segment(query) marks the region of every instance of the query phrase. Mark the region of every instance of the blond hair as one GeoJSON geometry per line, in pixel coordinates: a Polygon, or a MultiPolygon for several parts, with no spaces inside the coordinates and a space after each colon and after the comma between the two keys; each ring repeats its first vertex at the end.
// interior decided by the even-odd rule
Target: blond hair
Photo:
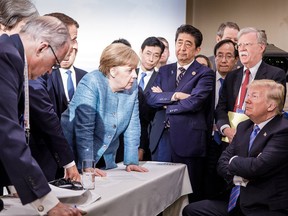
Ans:
{"type": "Polygon", "coordinates": [[[283,85],[273,80],[263,79],[261,80],[254,80],[250,85],[249,83],[248,88],[252,88],[257,87],[264,88],[265,90],[266,99],[269,100],[271,100],[275,102],[277,106],[277,111],[276,109],[277,114],[281,114],[284,106],[284,93],[285,89],[283,85]]]}
{"type": "Polygon", "coordinates": [[[106,47],[103,51],[100,58],[100,63],[99,70],[105,75],[107,75],[112,67],[128,65],[132,68],[136,69],[139,62],[139,58],[135,51],[128,46],[125,45],[120,43],[113,43],[106,47]]]}

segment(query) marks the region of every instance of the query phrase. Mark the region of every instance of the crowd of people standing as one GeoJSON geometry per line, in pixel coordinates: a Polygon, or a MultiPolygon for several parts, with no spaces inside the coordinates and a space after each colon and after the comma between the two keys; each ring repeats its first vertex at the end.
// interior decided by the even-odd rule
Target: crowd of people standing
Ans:
{"type": "Polygon", "coordinates": [[[175,40],[175,54],[177,61],[172,63],[168,62],[170,54],[168,41],[163,37],[152,36],[144,39],[139,55],[133,50],[129,41],[123,38],[112,42],[102,51],[99,68],[89,73],[73,65],[79,49],[77,39],[79,25],[77,21],[63,13],[52,13],[40,16],[36,8],[30,0],[8,1],[0,0],[0,89],[2,93],[0,97],[0,187],[7,187],[9,192],[19,197],[23,204],[31,204],[40,215],[80,215],[85,213],[80,210],[61,203],[51,191],[48,182],[62,177],[76,181],[81,181],[82,160],[91,159],[96,161],[95,175],[106,176],[105,170],[115,168],[120,160],[126,167],[126,171],[150,172],[139,164],[140,160],[148,160],[186,164],[193,192],[189,197],[189,205],[184,208],[183,215],[288,215],[288,162],[286,142],[288,138],[288,121],[283,112],[286,95],[286,74],[283,69],[269,65],[262,60],[267,44],[266,33],[253,27],[240,28],[235,22],[225,22],[220,25],[217,33],[213,56],[208,58],[200,53],[203,37],[200,30],[190,24],[183,24],[176,29],[175,40]],[[236,116],[242,119],[236,126],[232,125],[230,116],[236,116]]]}

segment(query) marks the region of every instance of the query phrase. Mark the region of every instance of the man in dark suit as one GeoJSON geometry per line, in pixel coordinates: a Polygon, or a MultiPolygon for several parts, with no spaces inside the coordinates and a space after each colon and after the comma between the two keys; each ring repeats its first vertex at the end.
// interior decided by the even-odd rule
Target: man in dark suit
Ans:
{"type": "MultiPolygon", "coordinates": [[[[141,45],[140,56],[141,63],[139,67],[136,71],[138,77],[137,80],[139,88],[138,87],[139,110],[139,114],[141,129],[140,143],[138,151],[139,160],[143,160],[147,161],[151,160],[151,153],[149,147],[149,139],[150,123],[153,119],[155,114],[155,109],[147,105],[145,97],[145,93],[151,88],[158,73],[155,68],[158,63],[165,48],[164,44],[156,37],[152,36],[145,39],[141,45]]],[[[124,147],[124,141],[122,136],[120,139],[120,146],[117,151],[116,161],[123,161],[124,147]]]]}
{"type": "Polygon", "coordinates": [[[262,61],[262,57],[266,47],[267,43],[267,37],[265,32],[258,30],[254,28],[244,28],[239,32],[238,37],[238,47],[239,57],[243,67],[231,72],[227,75],[223,84],[223,88],[219,98],[218,104],[216,108],[216,124],[218,129],[222,134],[228,138],[230,143],[232,140],[235,133],[235,128],[231,128],[228,117],[228,111],[238,112],[242,113],[245,108],[245,102],[240,105],[241,92],[243,92],[245,98],[246,90],[240,91],[242,84],[245,80],[248,75],[249,79],[249,84],[252,80],[263,79],[271,79],[283,84],[286,90],[286,81],[285,72],[280,68],[269,65],[262,61]],[[246,70],[247,68],[249,73],[246,77],[246,70]]]}
{"type": "MultiPolygon", "coordinates": [[[[206,183],[205,187],[206,197],[207,198],[213,197],[219,193],[219,191],[222,191],[225,184],[224,180],[217,174],[217,162],[222,152],[226,148],[227,144],[221,141],[221,135],[218,131],[216,126],[214,123],[213,128],[213,132],[210,140],[209,141],[208,150],[206,160],[206,164],[207,166],[205,170],[206,171],[206,175],[205,179],[206,183]]],[[[221,40],[216,44],[214,48],[214,53],[216,66],[215,95],[215,109],[218,102],[220,91],[221,93],[223,83],[226,75],[232,71],[234,67],[238,60],[238,52],[235,45],[236,45],[232,40],[224,39],[226,40],[221,40]]]]}
{"type": "Polygon", "coordinates": [[[230,187],[225,196],[218,200],[205,200],[191,204],[184,208],[183,212],[183,216],[212,215],[219,215],[223,216],[227,215],[276,216],[288,215],[288,156],[288,147],[287,143],[288,137],[288,120],[282,114],[284,103],[284,87],[273,80],[269,80],[264,79],[254,81],[249,85],[246,100],[246,108],[245,113],[250,119],[240,123],[237,128],[237,131],[231,143],[222,154],[218,163],[218,173],[226,180],[230,187]]]}
{"type": "Polygon", "coordinates": [[[47,85],[50,97],[54,106],[55,111],[61,120],[61,114],[66,110],[70,100],[72,99],[68,92],[68,76],[67,71],[69,70],[71,73],[71,77],[73,85],[72,84],[73,89],[72,96],[79,82],[82,78],[87,72],[81,69],[76,67],[73,65],[78,51],[78,44],[77,40],[78,32],[79,25],[77,21],[70,17],[62,13],[51,13],[46,16],[52,16],[57,18],[61,20],[67,27],[69,31],[71,37],[72,45],[72,50],[70,54],[69,58],[64,59],[61,63],[61,67],[57,69],[53,70],[53,73],[49,74],[47,80],[47,85]]]}
{"type": "Polygon", "coordinates": [[[153,120],[156,110],[148,105],[144,96],[147,91],[150,90],[155,80],[158,73],[155,69],[158,63],[165,48],[164,44],[156,37],[149,37],[144,40],[141,46],[140,55],[141,63],[140,67],[136,69],[138,76],[137,83],[138,81],[139,89],[138,95],[139,101],[139,113],[141,128],[141,133],[139,151],[139,160],[151,160],[151,153],[149,147],[149,140],[150,122],[153,120]]]}
{"type": "Polygon", "coordinates": [[[175,63],[166,65],[161,67],[151,90],[146,93],[147,103],[152,106],[159,109],[156,114],[152,124],[150,137],[158,133],[159,141],[153,153],[157,161],[169,161],[183,163],[187,165],[191,183],[193,189],[193,193],[190,197],[190,201],[198,200],[202,197],[203,189],[204,159],[206,155],[206,147],[209,135],[211,135],[213,122],[211,112],[214,108],[213,101],[213,94],[215,83],[215,73],[209,68],[198,63],[194,58],[199,52],[202,41],[202,33],[196,28],[190,25],[182,25],[177,29],[175,41],[176,48],[175,51],[178,61],[175,63]]]}
{"type": "MultiPolygon", "coordinates": [[[[0,165],[0,186],[6,186],[10,184],[14,185],[22,203],[26,204],[30,203],[36,210],[39,214],[58,215],[63,215],[68,211],[73,215],[80,215],[79,210],[75,209],[71,209],[67,206],[62,204],[51,191],[46,179],[37,163],[31,155],[30,149],[26,142],[24,130],[19,123],[20,109],[25,111],[24,125],[28,135],[29,129],[28,105],[26,105],[23,110],[20,98],[23,91],[23,81],[28,84],[28,79],[34,79],[46,72],[51,72],[53,65],[57,64],[57,60],[55,56],[62,61],[70,47],[69,35],[66,27],[57,19],[50,17],[40,17],[27,22],[18,35],[9,36],[5,34],[0,37],[0,51],[1,55],[0,62],[0,89],[1,93],[0,102],[0,165]]],[[[24,103],[29,105],[29,101],[26,96],[24,103]]],[[[25,88],[25,95],[28,95],[28,88],[25,88]]]]}
{"type": "MultiPolygon", "coordinates": [[[[54,68],[51,74],[46,74],[38,79],[29,81],[30,93],[30,109],[33,114],[31,117],[31,133],[30,146],[32,154],[42,169],[48,181],[51,181],[58,178],[63,178],[64,174],[67,179],[68,177],[76,181],[81,181],[74,159],[73,153],[64,137],[60,122],[60,117],[62,113],[67,107],[68,104],[64,90],[61,77],[59,68],[54,68]],[[67,171],[64,173],[64,169],[67,171]]],[[[65,14],[59,13],[54,13],[50,15],[59,19],[67,26],[72,42],[72,49],[67,57],[61,62],[59,66],[68,68],[75,73],[77,71],[71,68],[76,56],[78,46],[77,43],[77,29],[79,26],[75,20],[65,14]]],[[[78,78],[87,72],[80,70],[80,74],[75,74],[78,78]]],[[[67,90],[66,93],[68,95],[67,90]]]]}

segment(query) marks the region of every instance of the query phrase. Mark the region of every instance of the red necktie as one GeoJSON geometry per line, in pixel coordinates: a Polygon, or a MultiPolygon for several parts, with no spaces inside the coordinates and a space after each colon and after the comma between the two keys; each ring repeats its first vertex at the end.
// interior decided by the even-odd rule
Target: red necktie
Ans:
{"type": "Polygon", "coordinates": [[[245,72],[245,77],[241,87],[240,100],[239,99],[239,93],[238,96],[235,102],[234,108],[234,112],[236,112],[237,109],[242,109],[242,108],[244,101],[247,89],[246,89],[249,82],[249,77],[250,73],[249,69],[246,69],[245,72]],[[238,103],[239,100],[239,105],[238,103]]]}

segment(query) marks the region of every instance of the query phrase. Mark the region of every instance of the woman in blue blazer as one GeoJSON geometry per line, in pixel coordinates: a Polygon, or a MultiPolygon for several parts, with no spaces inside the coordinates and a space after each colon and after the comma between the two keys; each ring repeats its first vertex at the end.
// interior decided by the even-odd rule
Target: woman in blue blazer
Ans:
{"type": "Polygon", "coordinates": [[[99,70],[94,71],[85,75],[79,83],[76,91],[67,109],[62,115],[61,121],[64,133],[73,150],[76,155],[78,169],[81,169],[81,164],[84,159],[94,159],[97,163],[102,156],[105,161],[106,169],[116,168],[115,158],[117,149],[119,145],[119,135],[124,133],[124,164],[127,165],[127,171],[147,171],[145,168],[138,166],[138,148],[140,141],[140,130],[138,96],[138,89],[136,80],[137,76],[135,70],[139,61],[137,54],[128,46],[121,44],[112,44],[105,48],[101,56],[99,70]]]}

